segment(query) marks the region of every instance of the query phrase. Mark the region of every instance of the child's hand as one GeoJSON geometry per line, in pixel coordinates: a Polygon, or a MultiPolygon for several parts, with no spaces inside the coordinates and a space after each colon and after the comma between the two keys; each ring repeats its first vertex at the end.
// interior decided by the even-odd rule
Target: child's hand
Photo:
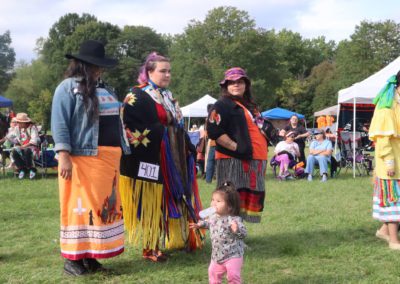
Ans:
{"type": "Polygon", "coordinates": [[[189,229],[199,229],[200,227],[199,223],[189,223],[189,229]]]}
{"type": "Polygon", "coordinates": [[[237,222],[233,220],[231,223],[231,226],[230,227],[232,232],[235,233],[238,231],[238,226],[237,222]]]}

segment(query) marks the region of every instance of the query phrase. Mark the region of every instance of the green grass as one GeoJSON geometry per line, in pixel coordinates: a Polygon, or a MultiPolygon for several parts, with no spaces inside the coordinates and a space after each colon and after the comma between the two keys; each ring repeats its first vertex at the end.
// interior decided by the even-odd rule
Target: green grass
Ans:
{"type": "MultiPolygon", "coordinates": [[[[389,250],[384,242],[376,239],[373,235],[380,224],[371,218],[372,188],[370,177],[352,179],[350,174],[321,184],[318,180],[311,183],[304,180],[297,181],[279,182],[274,180],[269,167],[266,182],[267,194],[265,208],[261,224],[247,224],[249,234],[245,241],[248,247],[245,253],[245,262],[243,270],[244,283],[399,283],[400,277],[398,266],[400,253],[389,250]]],[[[92,275],[77,279],[62,275],[63,262],[59,252],[59,211],[57,181],[54,176],[32,181],[0,176],[0,230],[0,283],[85,283],[89,282],[114,283],[208,283],[207,271],[210,255],[210,243],[208,237],[204,249],[190,254],[180,251],[171,251],[171,257],[166,263],[154,264],[142,260],[140,251],[128,245],[123,255],[102,262],[115,271],[116,275],[92,275]]],[[[208,206],[213,187],[199,180],[200,189],[204,207],[208,206]]]]}

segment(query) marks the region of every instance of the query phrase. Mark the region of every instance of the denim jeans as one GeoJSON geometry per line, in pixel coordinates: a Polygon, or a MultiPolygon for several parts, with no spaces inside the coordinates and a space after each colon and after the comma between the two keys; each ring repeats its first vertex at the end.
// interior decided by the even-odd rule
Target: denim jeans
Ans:
{"type": "Polygon", "coordinates": [[[321,175],[325,173],[327,174],[328,172],[328,162],[330,161],[330,157],[329,156],[309,155],[307,158],[307,163],[306,167],[305,172],[309,174],[313,174],[314,166],[314,165],[318,163],[319,164],[320,172],[321,175]]]}
{"type": "Polygon", "coordinates": [[[207,160],[206,173],[206,181],[207,183],[211,183],[214,175],[215,167],[215,146],[210,146],[209,148],[207,160]]]}

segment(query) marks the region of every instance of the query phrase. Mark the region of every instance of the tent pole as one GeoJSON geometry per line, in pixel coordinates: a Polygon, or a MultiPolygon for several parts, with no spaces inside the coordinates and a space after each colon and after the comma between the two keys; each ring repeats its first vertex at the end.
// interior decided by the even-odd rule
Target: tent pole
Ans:
{"type": "Polygon", "coordinates": [[[353,178],[355,178],[355,173],[356,163],[355,165],[356,159],[355,155],[356,153],[356,143],[355,139],[356,125],[356,97],[354,97],[353,100],[353,144],[352,142],[353,148],[353,178]]]}
{"type": "Polygon", "coordinates": [[[337,110],[336,123],[335,140],[335,147],[334,151],[335,155],[335,159],[337,159],[337,155],[338,141],[338,134],[339,136],[338,129],[339,122],[340,108],[340,104],[339,102],[337,110]]]}
{"type": "Polygon", "coordinates": [[[190,131],[190,121],[191,117],[189,115],[188,120],[188,131],[190,131]]]}

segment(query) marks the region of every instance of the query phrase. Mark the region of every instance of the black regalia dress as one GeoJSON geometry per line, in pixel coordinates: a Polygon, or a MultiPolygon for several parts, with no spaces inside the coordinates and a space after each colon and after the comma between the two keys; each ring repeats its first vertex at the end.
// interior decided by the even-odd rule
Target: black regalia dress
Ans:
{"type": "Polygon", "coordinates": [[[195,162],[193,156],[189,153],[188,146],[182,122],[182,115],[177,103],[172,97],[171,92],[148,83],[134,87],[124,100],[123,111],[123,118],[132,153],[128,156],[123,156],[121,163],[120,189],[124,215],[125,227],[128,233],[130,242],[136,245],[140,245],[140,240],[144,249],[157,249],[160,245],[168,248],[180,248],[195,249],[202,245],[200,233],[188,229],[188,223],[196,220],[201,206],[195,174],[195,162]]]}

